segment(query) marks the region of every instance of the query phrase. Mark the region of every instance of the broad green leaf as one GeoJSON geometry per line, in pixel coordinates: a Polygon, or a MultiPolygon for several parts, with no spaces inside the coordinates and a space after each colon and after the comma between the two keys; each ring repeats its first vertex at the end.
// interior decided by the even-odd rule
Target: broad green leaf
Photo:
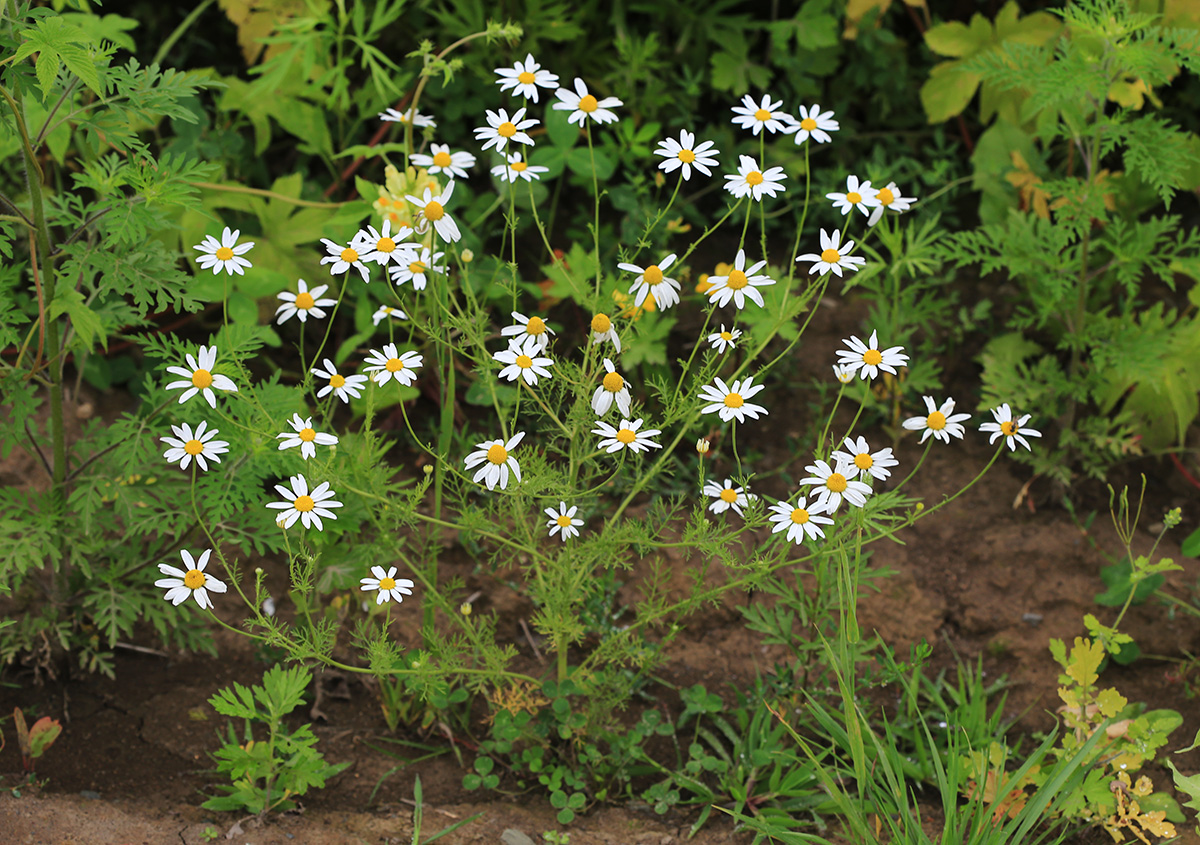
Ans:
{"type": "Polygon", "coordinates": [[[596,178],[601,184],[606,181],[615,173],[616,165],[603,149],[595,149],[591,153],[587,148],[575,147],[567,153],[566,162],[569,169],[575,174],[590,178],[593,173],[593,154],[596,178]]]}
{"type": "Polygon", "coordinates": [[[1184,556],[1191,557],[1200,557],[1200,527],[1184,540],[1181,546],[1181,552],[1184,556]]]}
{"type": "Polygon", "coordinates": [[[980,83],[980,75],[961,69],[961,61],[952,61],[938,64],[931,70],[930,77],[921,88],[920,97],[930,124],[942,122],[962,113],[974,95],[980,83]]]}
{"type": "Polygon", "coordinates": [[[576,125],[569,123],[569,112],[562,110],[547,109],[544,117],[547,134],[553,146],[563,151],[571,149],[578,141],[581,129],[576,125]]]}
{"type": "Polygon", "coordinates": [[[86,304],[81,293],[73,288],[63,285],[56,292],[55,298],[49,308],[49,317],[55,318],[66,314],[70,319],[84,349],[90,350],[97,335],[106,349],[107,341],[100,318],[86,304]]]}
{"type": "MultiPolygon", "coordinates": [[[[990,43],[991,39],[990,27],[984,39],[980,41],[977,29],[958,21],[952,21],[932,27],[924,35],[926,44],[934,53],[951,58],[961,58],[969,56],[982,49],[990,43]]],[[[977,13],[974,18],[982,18],[977,13]]]]}
{"type": "Polygon", "coordinates": [[[1152,595],[1165,581],[1165,577],[1160,574],[1151,575],[1135,582],[1133,575],[1133,567],[1129,558],[1125,557],[1119,562],[1101,568],[1100,576],[1107,588],[1104,592],[1096,595],[1093,600],[1103,607],[1121,607],[1133,592],[1132,604],[1140,604],[1152,595]]]}

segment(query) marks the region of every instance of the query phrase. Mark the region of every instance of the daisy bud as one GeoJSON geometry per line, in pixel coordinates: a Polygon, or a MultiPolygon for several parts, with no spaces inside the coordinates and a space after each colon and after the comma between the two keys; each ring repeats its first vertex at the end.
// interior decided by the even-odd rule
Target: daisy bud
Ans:
{"type": "Polygon", "coordinates": [[[463,249],[460,254],[460,259],[464,264],[471,263],[474,257],[473,251],[469,249],[463,249]]]}
{"type": "Polygon", "coordinates": [[[707,454],[710,450],[710,441],[705,438],[699,438],[696,443],[696,450],[702,456],[707,454]]]}
{"type": "Polygon", "coordinates": [[[422,468],[423,473],[427,476],[432,474],[434,470],[433,466],[429,464],[425,464],[422,468]]]}
{"type": "Polygon", "coordinates": [[[467,602],[463,602],[460,606],[459,611],[464,616],[468,616],[472,614],[472,609],[471,604],[467,602]]]}

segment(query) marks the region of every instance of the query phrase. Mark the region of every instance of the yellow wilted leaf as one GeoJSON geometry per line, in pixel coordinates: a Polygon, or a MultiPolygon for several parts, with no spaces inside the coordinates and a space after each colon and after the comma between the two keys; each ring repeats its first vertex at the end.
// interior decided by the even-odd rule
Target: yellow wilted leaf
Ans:
{"type": "Polygon", "coordinates": [[[1086,687],[1092,686],[1098,678],[1098,669],[1106,654],[1104,647],[1101,643],[1085,639],[1081,637],[1075,637],[1070,659],[1065,671],[1070,678],[1080,685],[1086,687]]]}
{"type": "Polygon", "coordinates": [[[1108,688],[1099,693],[1096,700],[1100,712],[1104,717],[1111,718],[1121,711],[1127,705],[1127,699],[1113,688],[1108,688]]]}
{"type": "Polygon", "coordinates": [[[265,45],[260,40],[278,32],[281,24],[304,13],[307,8],[306,0],[218,0],[218,5],[238,30],[238,42],[247,65],[252,65],[261,59],[266,60],[287,49],[289,45],[281,44],[271,45],[264,54],[265,45]]]}

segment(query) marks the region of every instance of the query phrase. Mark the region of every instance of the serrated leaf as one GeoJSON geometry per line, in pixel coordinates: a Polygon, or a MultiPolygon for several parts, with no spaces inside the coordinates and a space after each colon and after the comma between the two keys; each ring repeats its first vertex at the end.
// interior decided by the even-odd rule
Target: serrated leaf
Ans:
{"type": "Polygon", "coordinates": [[[57,290],[55,297],[49,308],[49,317],[54,318],[67,314],[85,350],[90,350],[97,335],[107,350],[107,339],[98,315],[89,308],[80,292],[64,285],[57,290]]]}

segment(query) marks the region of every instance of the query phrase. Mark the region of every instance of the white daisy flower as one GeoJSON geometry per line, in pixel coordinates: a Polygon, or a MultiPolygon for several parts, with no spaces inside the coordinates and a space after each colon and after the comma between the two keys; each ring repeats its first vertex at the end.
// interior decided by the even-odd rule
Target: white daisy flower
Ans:
{"type": "Polygon", "coordinates": [[[391,219],[384,221],[382,233],[369,224],[366,231],[360,230],[351,243],[351,247],[359,251],[363,262],[373,261],[383,267],[394,259],[398,259],[405,251],[403,241],[413,234],[413,230],[402,223],[395,235],[391,235],[391,219]]]}
{"type": "Polygon", "coordinates": [[[372,381],[381,386],[393,379],[403,386],[411,386],[416,379],[416,369],[423,365],[423,356],[411,350],[399,355],[395,343],[387,343],[381,351],[371,350],[365,362],[364,372],[371,373],[372,381]]]}
{"type": "Polygon", "coordinates": [[[853,208],[857,208],[866,216],[870,215],[869,209],[878,205],[880,201],[876,197],[869,181],[859,182],[858,176],[850,175],[847,179],[847,189],[846,193],[835,192],[826,194],[826,198],[834,201],[834,208],[841,210],[843,216],[849,213],[853,208]]]}
{"type": "Polygon", "coordinates": [[[811,109],[804,106],[799,106],[799,119],[796,125],[794,141],[796,145],[803,144],[811,136],[817,143],[828,143],[832,140],[828,132],[840,130],[839,122],[833,119],[834,111],[821,112],[819,104],[814,104],[811,109]]]}
{"type": "Polygon", "coordinates": [[[598,416],[604,416],[610,409],[615,402],[622,415],[629,416],[631,404],[631,396],[627,382],[616,370],[610,359],[605,358],[602,363],[607,372],[602,381],[601,386],[595,390],[591,403],[594,410],[598,416]]]}
{"type": "Polygon", "coordinates": [[[473,167],[476,162],[476,158],[472,153],[464,151],[450,152],[449,144],[431,144],[432,155],[415,153],[410,156],[410,161],[417,166],[426,168],[429,174],[434,175],[444,173],[461,178],[468,178],[467,169],[473,167]]]}
{"type": "Polygon", "coordinates": [[[283,485],[274,485],[276,491],[286,501],[267,503],[266,508],[281,510],[276,519],[276,524],[285,529],[289,528],[299,519],[305,528],[316,527],[318,531],[323,530],[322,518],[331,519],[338,518],[330,509],[344,506],[342,502],[330,500],[335,494],[329,489],[330,485],[325,481],[310,491],[304,475],[297,475],[289,478],[290,488],[283,485]]]}
{"type": "Polygon", "coordinates": [[[215,409],[216,401],[213,389],[234,392],[238,392],[237,386],[226,376],[212,373],[216,358],[216,346],[207,347],[201,346],[198,352],[198,360],[189,353],[185,355],[187,367],[166,367],[167,372],[181,377],[185,380],[171,382],[166,385],[167,390],[185,388],[179,400],[181,405],[197,393],[201,393],[210,406],[215,409]]]}
{"type": "Polygon", "coordinates": [[[879,349],[877,331],[873,331],[866,345],[856,335],[842,342],[851,348],[847,350],[838,350],[839,363],[851,370],[858,371],[861,379],[876,379],[879,369],[896,376],[896,367],[906,365],[910,357],[901,353],[903,346],[896,346],[883,350],[879,349]]]}
{"type": "Polygon", "coordinates": [[[498,113],[487,109],[486,113],[488,126],[475,128],[475,139],[486,141],[482,148],[483,152],[494,147],[499,152],[503,150],[509,140],[531,146],[535,141],[523,130],[537,125],[540,121],[536,119],[524,119],[526,109],[523,107],[515,112],[510,120],[507,110],[501,108],[498,113]]]}
{"type": "Polygon", "coordinates": [[[338,275],[346,272],[353,268],[359,272],[364,282],[370,283],[369,270],[365,265],[359,252],[355,247],[358,243],[357,239],[344,247],[328,239],[322,238],[322,242],[326,247],[327,255],[320,260],[322,265],[331,264],[331,275],[338,275]]]}
{"type": "Polygon", "coordinates": [[[407,314],[400,309],[382,304],[372,315],[373,325],[377,327],[381,322],[389,317],[395,319],[404,320],[408,319],[407,314]]]}
{"type": "Polygon", "coordinates": [[[548,172],[549,168],[541,166],[531,165],[525,160],[520,152],[515,152],[506,157],[506,163],[494,166],[491,170],[491,174],[502,181],[513,183],[519,179],[523,179],[528,182],[536,179],[540,181],[540,174],[548,172]]]}
{"type": "Polygon", "coordinates": [[[853,505],[863,507],[871,489],[868,485],[852,478],[859,473],[854,466],[839,461],[835,469],[823,460],[817,460],[814,465],[804,467],[812,476],[801,481],[800,485],[813,485],[817,497],[813,508],[829,513],[835,512],[844,498],[853,505]]]}
{"type": "Polygon", "coordinates": [[[762,295],[754,288],[773,285],[775,281],[765,274],[755,275],[767,263],[764,259],[745,270],[745,251],[740,249],[736,257],[734,265],[728,276],[710,276],[708,280],[710,286],[706,293],[719,306],[726,306],[732,299],[737,309],[744,309],[747,297],[760,307],[764,306],[762,295]]]}
{"type": "Polygon", "coordinates": [[[742,508],[748,507],[751,501],[757,499],[756,495],[745,492],[744,488],[737,487],[730,479],[726,479],[723,485],[715,481],[707,481],[702,490],[702,494],[710,496],[716,499],[708,507],[709,512],[720,513],[732,508],[739,516],[744,516],[742,508]]]}
{"type": "Polygon", "coordinates": [[[551,507],[545,508],[544,513],[551,519],[546,523],[551,537],[560,532],[560,538],[564,543],[568,538],[579,536],[578,527],[584,525],[584,520],[574,518],[579,506],[567,507],[565,501],[561,501],[558,510],[551,507]]]}
{"type": "Polygon", "coordinates": [[[661,311],[679,302],[680,283],[676,280],[666,277],[664,273],[676,260],[676,254],[672,253],[656,265],[650,265],[645,268],[629,263],[619,263],[617,268],[630,272],[638,273],[639,275],[629,290],[630,294],[635,296],[634,304],[638,307],[642,306],[648,294],[653,293],[655,302],[661,311]]]}
{"type": "Polygon", "coordinates": [[[947,399],[939,408],[931,396],[922,396],[928,412],[926,416],[912,417],[902,422],[903,427],[908,430],[925,430],[918,443],[923,443],[931,436],[950,444],[952,437],[964,438],[965,428],[961,423],[972,416],[966,413],[953,414],[955,403],[953,398],[947,399]]]}
{"type": "Polygon", "coordinates": [[[599,123],[615,123],[619,118],[610,108],[622,106],[624,102],[614,97],[607,97],[601,100],[590,94],[586,85],[581,78],[576,77],[574,81],[575,91],[561,87],[557,89],[556,96],[559,101],[552,105],[553,110],[571,111],[568,122],[572,124],[578,123],[582,127],[585,120],[589,118],[599,123]]]}
{"type": "Polygon", "coordinates": [[[539,348],[543,352],[548,348],[549,336],[556,334],[548,326],[542,318],[537,316],[528,317],[514,310],[511,315],[516,324],[501,329],[501,335],[507,337],[527,337],[536,340],[539,348]]]}
{"type": "Polygon", "coordinates": [[[868,222],[869,226],[874,226],[882,216],[885,210],[889,209],[901,213],[908,211],[911,207],[911,203],[915,202],[916,198],[903,197],[900,190],[894,182],[889,182],[887,186],[874,193],[877,204],[872,211],[868,222]]]}
{"type": "Polygon", "coordinates": [[[339,399],[345,403],[349,403],[351,398],[360,399],[361,392],[369,380],[367,376],[356,374],[348,376],[343,376],[338,373],[336,367],[330,359],[324,358],[323,363],[324,369],[314,368],[309,372],[329,382],[317,392],[317,398],[323,398],[331,392],[339,399]]]}
{"type": "Polygon", "coordinates": [[[328,315],[323,309],[338,304],[334,298],[318,299],[328,289],[328,285],[320,285],[310,291],[305,280],[298,279],[298,293],[293,294],[289,291],[284,291],[276,295],[282,302],[276,312],[278,323],[282,324],[293,316],[297,316],[301,323],[305,323],[310,315],[315,318],[323,318],[328,315]]]}
{"type": "Polygon", "coordinates": [[[782,100],[772,102],[769,95],[764,95],[757,105],[751,95],[747,94],[743,97],[741,106],[731,108],[735,115],[732,122],[740,127],[751,129],[756,137],[764,128],[773,133],[782,132],[786,133],[788,129],[794,122],[794,118],[778,108],[782,105],[782,100]]]}
{"type": "Polygon", "coordinates": [[[1042,433],[1036,430],[1023,428],[1032,415],[1026,414],[1016,420],[1007,402],[997,408],[991,410],[995,421],[982,424],[979,430],[983,432],[992,432],[992,436],[989,440],[990,445],[1001,437],[1006,438],[1006,442],[1011,451],[1015,451],[1018,442],[1031,452],[1032,448],[1024,436],[1041,437],[1042,433]]]}
{"type": "Polygon", "coordinates": [[[450,180],[441,194],[434,196],[430,188],[426,187],[422,199],[406,194],[406,199],[420,208],[420,220],[433,225],[439,237],[444,241],[457,242],[461,237],[460,232],[452,217],[446,212],[445,207],[449,202],[455,185],[454,181],[450,180]]]}
{"type": "Polygon", "coordinates": [[[499,377],[511,382],[520,378],[530,385],[537,385],[539,377],[551,378],[552,374],[548,368],[554,364],[551,358],[537,356],[541,349],[537,339],[528,336],[523,339],[517,338],[510,341],[508,349],[494,353],[493,360],[506,365],[499,373],[499,377]]]}
{"type": "Polygon", "coordinates": [[[621,351],[620,338],[609,316],[602,313],[596,313],[590,322],[590,327],[592,338],[592,345],[596,345],[606,341],[612,342],[617,352],[621,351]]]}
{"type": "Polygon", "coordinates": [[[837,451],[833,452],[832,457],[835,461],[858,470],[860,481],[871,477],[882,480],[888,478],[891,473],[890,468],[898,465],[898,461],[894,458],[892,448],[888,447],[873,453],[864,437],[860,436],[856,438],[847,437],[843,444],[847,452],[837,451]]]}
{"type": "Polygon", "coordinates": [[[177,437],[159,437],[163,442],[172,447],[164,453],[164,457],[171,463],[179,462],[180,469],[187,469],[193,458],[203,472],[208,470],[207,459],[220,464],[220,455],[228,452],[228,442],[212,440],[220,432],[215,429],[205,431],[207,423],[203,420],[194,431],[186,423],[181,426],[170,426],[177,437]]]}
{"type": "Polygon", "coordinates": [[[510,470],[517,481],[521,482],[519,463],[509,454],[524,438],[524,432],[517,432],[507,443],[501,439],[486,441],[477,444],[477,451],[470,453],[464,460],[465,467],[468,471],[478,465],[482,464],[473,477],[473,481],[477,483],[482,480],[489,490],[494,490],[498,484],[502,490],[507,488],[510,470]]]}
{"type": "Polygon", "coordinates": [[[681,168],[681,175],[685,181],[690,180],[692,167],[706,176],[712,176],[711,167],[716,167],[718,163],[714,156],[720,153],[714,148],[714,141],[704,141],[696,145],[694,133],[681,129],[679,141],[670,138],[660,141],[655,153],[665,158],[658,166],[663,171],[669,173],[681,168]]]}
{"type": "Polygon", "coordinates": [[[773,197],[783,190],[784,171],[782,167],[773,167],[763,172],[755,160],[751,156],[740,155],[737,174],[728,174],[724,176],[726,182],[725,189],[737,197],[751,196],[755,201],[761,201],[763,194],[773,197]]]}
{"type": "Polygon", "coordinates": [[[443,274],[447,273],[447,265],[437,264],[445,256],[445,252],[434,252],[428,247],[421,247],[419,252],[414,249],[409,251],[388,270],[394,284],[398,286],[406,282],[411,281],[415,290],[423,290],[426,286],[428,280],[427,276],[430,272],[443,274]]]}
{"type": "Polygon", "coordinates": [[[371,566],[372,577],[365,577],[360,579],[360,591],[377,591],[376,604],[381,605],[393,599],[397,604],[402,603],[404,595],[411,596],[414,586],[414,582],[408,579],[396,579],[397,567],[391,566],[386,571],[380,566],[371,566]]]}
{"type": "Polygon", "coordinates": [[[501,86],[501,91],[511,91],[513,95],[520,95],[537,103],[539,99],[538,86],[549,89],[557,89],[559,79],[557,75],[545,70],[535,61],[531,53],[522,61],[515,62],[512,68],[496,68],[494,71],[499,78],[495,82],[501,86]]]}
{"type": "Polygon", "coordinates": [[[728,331],[722,323],[719,332],[708,335],[707,340],[719,353],[724,354],[728,349],[735,348],[737,339],[742,335],[741,329],[734,328],[728,331]]]}
{"type": "Polygon", "coordinates": [[[832,367],[836,379],[843,384],[849,384],[853,382],[855,375],[855,369],[838,364],[834,364],[832,367]]]}
{"type": "Polygon", "coordinates": [[[839,246],[841,232],[835,229],[830,236],[823,228],[820,230],[821,254],[805,254],[797,256],[796,261],[815,261],[808,274],[819,273],[823,276],[832,270],[840,278],[843,269],[857,271],[860,266],[865,264],[864,258],[847,254],[854,248],[854,241],[848,241],[839,246]]]}
{"type": "Polygon", "coordinates": [[[306,460],[315,457],[317,445],[337,445],[339,438],[333,435],[317,432],[312,425],[312,418],[301,418],[298,413],[294,413],[293,418],[287,421],[292,428],[294,432],[284,432],[275,436],[281,440],[278,449],[283,450],[299,446],[302,458],[306,460]]]}
{"type": "Polygon", "coordinates": [[[756,419],[769,413],[765,407],[746,401],[764,389],[765,385],[753,385],[753,376],[742,380],[736,380],[729,386],[720,378],[714,378],[714,385],[704,385],[701,390],[700,400],[711,403],[702,407],[702,413],[718,413],[721,420],[727,422],[735,418],[739,422],[744,422],[746,417],[756,419]]]}
{"type": "Polygon", "coordinates": [[[214,276],[223,269],[230,275],[244,275],[244,268],[252,268],[252,263],[241,257],[254,246],[254,241],[238,245],[237,242],[241,231],[224,227],[220,242],[213,235],[206,235],[202,243],[192,248],[203,253],[195,259],[197,264],[201,269],[212,269],[214,276]]]}
{"type": "Polygon", "coordinates": [[[220,580],[204,572],[210,558],[212,550],[208,549],[201,554],[198,561],[186,550],[180,550],[181,559],[188,570],[183,570],[165,563],[159,564],[158,568],[161,573],[172,577],[156,580],[154,586],[169,589],[163,599],[171,601],[174,606],[178,606],[194,595],[197,604],[203,609],[210,609],[214,606],[208,592],[223,593],[227,592],[227,586],[220,580]]]}
{"type": "Polygon", "coordinates": [[[809,506],[805,496],[800,496],[794,505],[781,501],[771,506],[769,520],[773,523],[772,534],[787,530],[786,539],[800,546],[806,537],[813,539],[826,537],[820,524],[833,525],[833,519],[820,515],[822,511],[815,503],[809,506]]]}
{"type": "Polygon", "coordinates": [[[414,114],[411,108],[406,112],[402,113],[394,108],[387,108],[385,112],[377,114],[380,120],[386,122],[397,122],[402,124],[406,124],[411,120],[414,127],[423,127],[436,128],[436,122],[431,116],[425,115],[418,112],[414,114]]]}
{"type": "Polygon", "coordinates": [[[602,421],[597,421],[597,428],[591,432],[602,437],[597,447],[609,453],[613,453],[627,448],[635,453],[647,451],[652,448],[662,448],[661,444],[650,439],[661,434],[661,430],[638,431],[644,420],[638,419],[632,422],[623,418],[619,428],[602,421]]]}

